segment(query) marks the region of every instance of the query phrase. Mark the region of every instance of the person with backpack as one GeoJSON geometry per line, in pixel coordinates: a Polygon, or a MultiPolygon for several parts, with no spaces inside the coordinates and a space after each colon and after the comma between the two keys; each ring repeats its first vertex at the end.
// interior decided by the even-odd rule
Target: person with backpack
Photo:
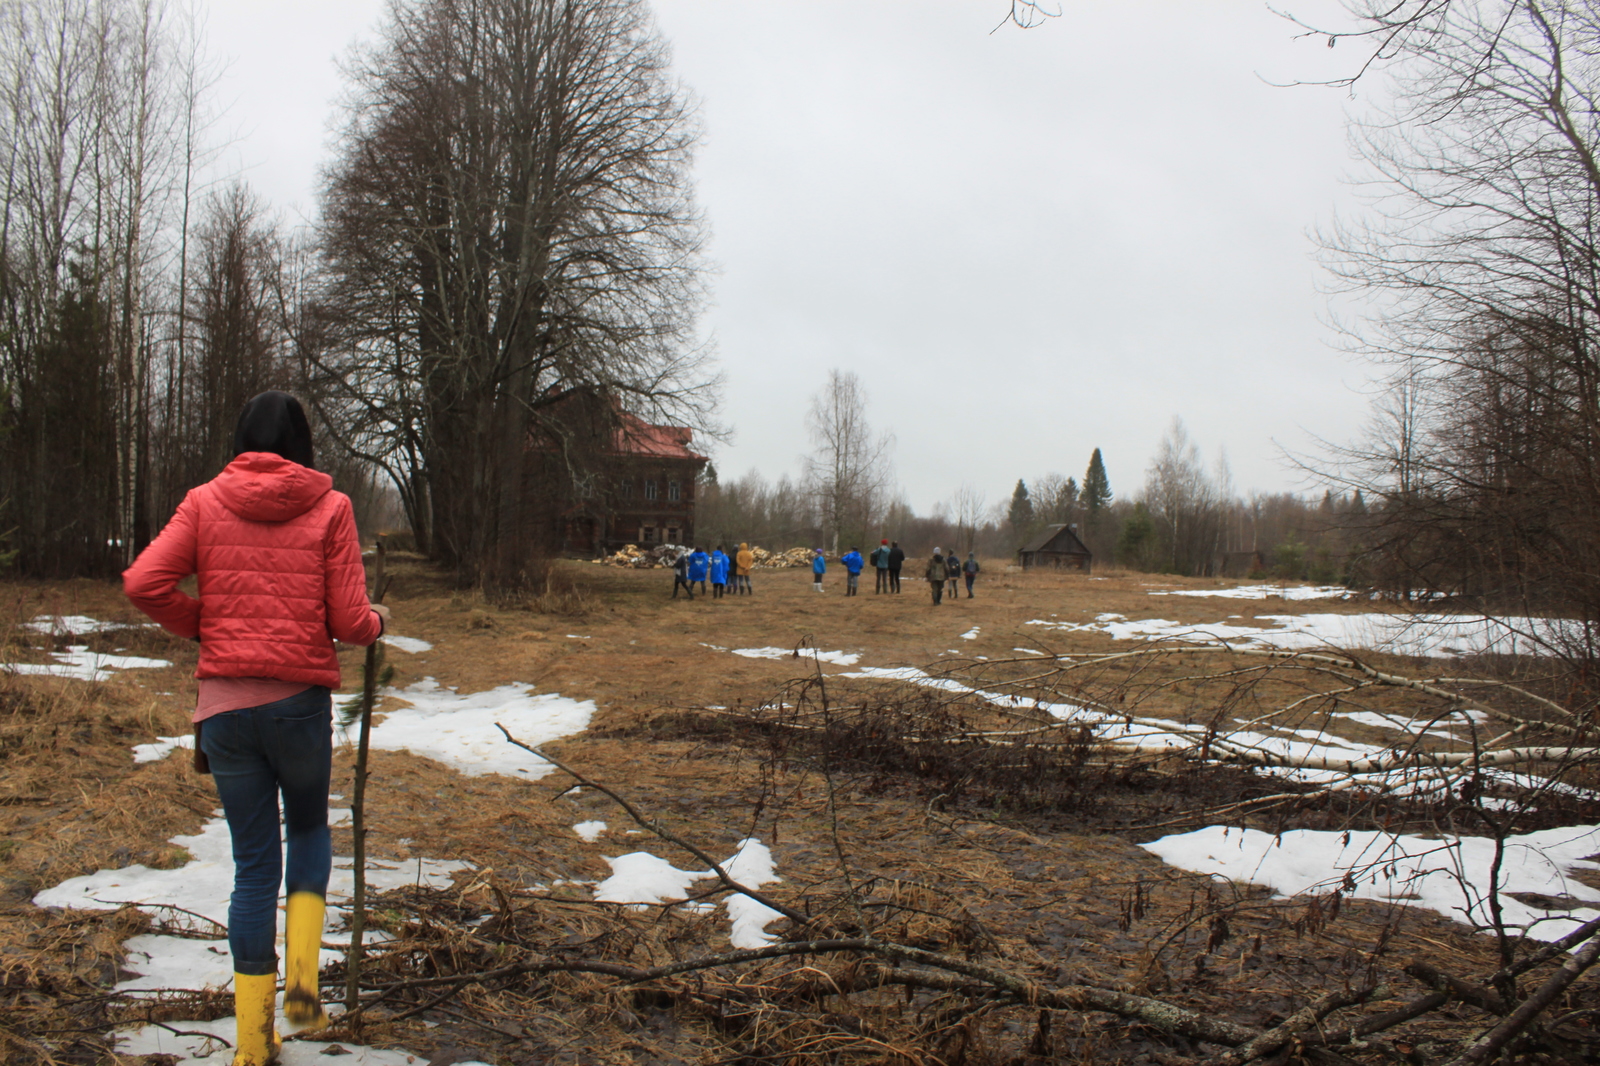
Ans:
{"type": "Polygon", "coordinates": [[[888,539],[882,539],[879,546],[871,553],[869,560],[875,570],[876,581],[875,588],[875,594],[880,594],[888,590],[888,557],[890,553],[889,543],[888,539]]]}
{"type": "Polygon", "coordinates": [[[286,890],[284,1013],[289,1022],[305,1031],[327,1026],[317,984],[331,850],[328,811],[332,748],[331,691],[342,683],[334,642],[368,646],[382,636],[390,611],[370,602],[351,501],[313,463],[313,441],[304,408],[288,393],[268,390],[247,401],[235,429],[232,460],[214,479],[188,492],[169,522],[122,575],[128,600],[169,632],[199,642],[195,767],[212,776],[230,832],[235,870],[226,931],[234,968],[235,1066],[267,1066],[283,1046],[274,1024],[278,963],[276,935],[280,883],[286,890]],[[179,587],[191,574],[197,578],[197,599],[179,587]]]}
{"type": "Polygon", "coordinates": [[[858,594],[858,579],[864,564],[863,558],[856,547],[852,546],[849,551],[840,560],[847,570],[847,581],[846,596],[854,596],[858,594]]]}
{"type": "Polygon", "coordinates": [[[945,561],[938,547],[935,547],[931,559],[926,568],[925,576],[931,587],[933,605],[939,605],[942,600],[942,595],[947,576],[945,561]]]}
{"type": "Polygon", "coordinates": [[[890,591],[897,594],[901,592],[900,577],[906,554],[899,546],[897,541],[892,541],[887,559],[890,591]]]}
{"type": "Polygon", "coordinates": [[[958,596],[958,583],[961,572],[961,562],[958,558],[955,549],[946,558],[946,574],[949,588],[948,592],[954,602],[958,596]]]}
{"type": "Polygon", "coordinates": [[[969,552],[966,560],[962,565],[962,572],[964,576],[968,599],[973,597],[973,588],[975,579],[981,568],[975,557],[975,553],[969,552]]]}
{"type": "Polygon", "coordinates": [[[694,595],[690,579],[689,561],[690,553],[686,552],[680,552],[673,563],[674,581],[672,598],[676,600],[680,586],[687,593],[688,599],[692,602],[694,595]]]}

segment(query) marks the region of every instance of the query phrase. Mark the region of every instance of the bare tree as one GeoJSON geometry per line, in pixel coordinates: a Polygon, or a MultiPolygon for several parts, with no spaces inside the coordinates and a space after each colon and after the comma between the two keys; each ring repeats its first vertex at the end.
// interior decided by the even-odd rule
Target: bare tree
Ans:
{"type": "Polygon", "coordinates": [[[977,531],[985,520],[986,493],[968,484],[963,484],[952,497],[951,510],[956,518],[961,549],[972,552],[977,531]]]}
{"type": "Polygon", "coordinates": [[[103,573],[118,570],[150,531],[150,370],[164,294],[160,281],[171,243],[171,217],[181,169],[178,133],[193,84],[182,79],[177,18],[156,0],[41,0],[0,8],[0,135],[6,147],[0,206],[0,367],[7,430],[0,479],[16,525],[12,535],[20,567],[34,573],[103,573]]]}
{"type": "Polygon", "coordinates": [[[691,196],[688,168],[696,130],[682,92],[670,77],[665,46],[638,0],[414,0],[393,5],[379,44],[358,57],[347,73],[353,88],[339,155],[326,186],[324,244],[331,270],[325,305],[337,329],[326,338],[330,349],[300,353],[316,376],[330,423],[347,427],[343,442],[393,475],[420,541],[465,581],[504,588],[518,585],[553,527],[552,504],[563,488],[592,474],[586,466],[613,430],[619,409],[704,424],[716,393],[693,329],[700,303],[701,224],[691,196]]]}
{"type": "Polygon", "coordinates": [[[830,371],[827,385],[813,397],[805,423],[816,451],[804,460],[806,486],[815,502],[822,528],[836,554],[843,536],[865,541],[871,523],[878,519],[895,480],[892,465],[893,436],[887,433],[874,435],[866,415],[867,397],[857,375],[837,370],[830,371]]]}
{"type": "Polygon", "coordinates": [[[1565,635],[1566,652],[1588,663],[1600,614],[1600,551],[1592,532],[1600,522],[1600,252],[1593,222],[1600,210],[1600,133],[1592,118],[1600,107],[1600,75],[1592,46],[1600,27],[1600,13],[1591,4],[1522,1],[1440,7],[1426,34],[1406,36],[1389,67],[1397,80],[1394,103],[1356,127],[1356,143],[1370,170],[1375,213],[1367,223],[1341,225],[1321,236],[1330,267],[1350,288],[1380,295],[1375,316],[1349,330],[1355,347],[1381,366],[1389,378],[1368,441],[1335,450],[1319,468],[1370,499],[1364,535],[1379,579],[1403,595],[1418,587],[1458,594],[1485,613],[1554,611],[1589,623],[1565,635]]]}
{"type": "Polygon", "coordinates": [[[1157,524],[1169,566],[1174,572],[1204,573],[1218,547],[1220,505],[1225,497],[1225,487],[1206,472],[1198,448],[1190,439],[1181,418],[1174,416],[1148,469],[1143,500],[1157,524]]]}

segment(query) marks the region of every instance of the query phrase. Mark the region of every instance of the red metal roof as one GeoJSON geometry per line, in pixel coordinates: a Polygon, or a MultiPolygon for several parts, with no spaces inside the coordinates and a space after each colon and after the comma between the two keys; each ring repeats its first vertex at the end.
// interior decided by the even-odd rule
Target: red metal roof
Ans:
{"type": "Polygon", "coordinates": [[[613,447],[617,453],[646,456],[687,459],[704,461],[708,458],[691,450],[692,430],[687,427],[651,424],[628,412],[621,412],[622,423],[613,433],[613,447]]]}

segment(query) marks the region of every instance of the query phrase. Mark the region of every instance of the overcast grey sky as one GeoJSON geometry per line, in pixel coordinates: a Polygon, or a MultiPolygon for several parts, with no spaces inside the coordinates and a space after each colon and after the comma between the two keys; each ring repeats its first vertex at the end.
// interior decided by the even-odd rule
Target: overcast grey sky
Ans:
{"type": "MultiPolygon", "coordinates": [[[[1081,477],[1093,447],[1103,448],[1114,492],[1132,495],[1170,417],[1181,414],[1209,460],[1225,448],[1240,489],[1295,489],[1274,444],[1305,445],[1308,433],[1349,439],[1364,418],[1367,369],[1336,351],[1307,231],[1352,208],[1344,111],[1364,104],[1343,90],[1268,85],[1349,71],[1358,49],[1301,39],[1259,0],[1063,0],[1063,16],[1031,31],[1001,27],[1005,0],[923,2],[654,0],[680,78],[699,102],[705,137],[695,172],[719,270],[704,327],[717,346],[726,380],[722,415],[735,435],[712,451],[721,475],[798,473],[806,405],[834,367],[856,371],[868,391],[872,424],[895,433],[897,470],[911,504],[923,512],[967,482],[1002,501],[1017,480],[1055,471],[1081,477]]],[[[379,21],[381,0],[214,0],[206,18],[212,53],[229,64],[217,89],[234,142],[224,158],[292,222],[311,217],[338,83],[335,58],[379,21]]],[[[1314,0],[1296,14],[1330,10],[1314,0]]]]}

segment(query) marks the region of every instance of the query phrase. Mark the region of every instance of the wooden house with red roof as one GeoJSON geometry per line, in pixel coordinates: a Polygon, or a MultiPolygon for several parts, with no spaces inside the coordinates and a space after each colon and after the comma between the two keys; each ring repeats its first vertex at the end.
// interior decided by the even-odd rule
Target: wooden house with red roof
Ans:
{"type": "Polygon", "coordinates": [[[585,479],[561,513],[558,524],[559,550],[588,557],[614,551],[629,543],[645,547],[666,543],[689,545],[694,541],[697,480],[709,459],[692,449],[692,430],[687,427],[652,424],[629,412],[617,410],[602,454],[593,458],[591,476],[585,479]]]}

